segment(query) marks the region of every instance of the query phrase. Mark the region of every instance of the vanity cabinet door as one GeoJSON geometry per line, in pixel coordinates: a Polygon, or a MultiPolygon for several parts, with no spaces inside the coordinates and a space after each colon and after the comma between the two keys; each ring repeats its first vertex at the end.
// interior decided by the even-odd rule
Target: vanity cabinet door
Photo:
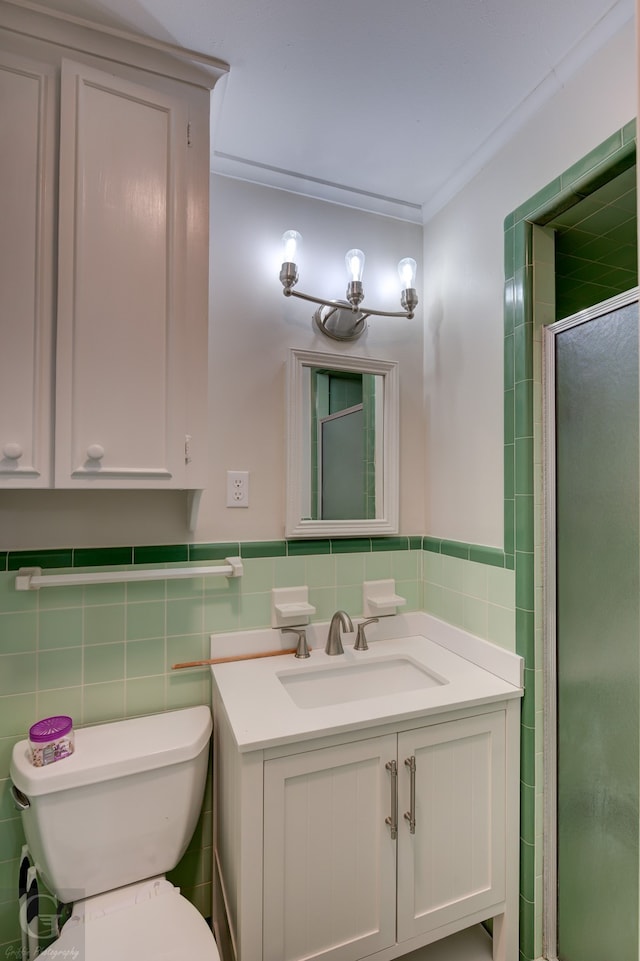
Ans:
{"type": "Polygon", "coordinates": [[[55,75],[51,68],[0,49],[0,100],[2,115],[0,130],[0,183],[2,220],[0,246],[0,487],[48,487],[51,482],[52,331],[54,327],[53,276],[55,141],[55,75]]]}
{"type": "Polygon", "coordinates": [[[185,487],[186,435],[184,346],[186,339],[184,305],[186,231],[185,174],[188,118],[186,104],[175,96],[69,61],[62,61],[61,89],[56,414],[56,487],[185,487]]]}
{"type": "Polygon", "coordinates": [[[398,843],[398,942],[413,938],[497,904],[505,898],[505,712],[496,712],[404,732],[398,735],[399,834],[398,843]],[[415,761],[414,834],[405,815],[411,811],[411,758],[415,761]]]}
{"type": "Polygon", "coordinates": [[[264,762],[264,826],[263,961],[291,961],[320,958],[335,961],[355,961],[395,943],[396,883],[396,843],[385,820],[391,814],[393,781],[385,765],[396,757],[397,736],[387,735],[264,762]]]}

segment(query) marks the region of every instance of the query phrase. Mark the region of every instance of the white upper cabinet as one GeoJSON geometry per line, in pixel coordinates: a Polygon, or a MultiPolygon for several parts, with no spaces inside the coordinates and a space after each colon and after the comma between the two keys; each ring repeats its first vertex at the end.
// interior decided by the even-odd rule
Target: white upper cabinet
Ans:
{"type": "Polygon", "coordinates": [[[48,487],[51,482],[51,416],[53,308],[53,264],[51,253],[54,237],[54,73],[44,65],[0,51],[0,280],[0,486],[48,487]]]}
{"type": "Polygon", "coordinates": [[[184,312],[186,212],[183,200],[188,121],[186,105],[175,98],[66,60],[62,65],[56,410],[56,487],[98,482],[127,487],[132,484],[186,486],[185,437],[189,432],[183,387],[186,337],[184,312]]]}
{"type": "Polygon", "coordinates": [[[207,406],[209,93],[221,70],[205,70],[158,49],[162,44],[140,45],[21,10],[0,0],[0,98],[3,118],[0,146],[2,206],[0,276],[0,487],[115,488],[203,488],[207,469],[207,406]]]}

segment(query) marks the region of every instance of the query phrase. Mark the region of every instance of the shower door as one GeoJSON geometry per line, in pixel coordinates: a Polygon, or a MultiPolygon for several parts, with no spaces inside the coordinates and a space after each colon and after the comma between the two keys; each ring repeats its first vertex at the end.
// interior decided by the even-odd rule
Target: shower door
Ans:
{"type": "Polygon", "coordinates": [[[639,529],[638,290],[546,328],[547,371],[555,374],[554,389],[547,386],[547,399],[555,405],[555,419],[547,418],[548,432],[555,435],[555,478],[555,559],[555,613],[557,796],[556,846],[557,850],[557,957],[563,961],[637,961],[639,916],[639,688],[640,682],[639,529]]]}

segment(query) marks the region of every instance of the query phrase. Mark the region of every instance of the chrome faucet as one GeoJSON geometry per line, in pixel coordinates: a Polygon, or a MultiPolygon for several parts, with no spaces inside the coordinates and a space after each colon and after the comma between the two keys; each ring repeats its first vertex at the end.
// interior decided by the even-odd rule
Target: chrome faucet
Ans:
{"type": "Polygon", "coordinates": [[[341,636],[341,631],[353,632],[354,628],[350,617],[345,611],[336,611],[331,620],[325,650],[326,655],[338,655],[344,653],[341,636]]]}

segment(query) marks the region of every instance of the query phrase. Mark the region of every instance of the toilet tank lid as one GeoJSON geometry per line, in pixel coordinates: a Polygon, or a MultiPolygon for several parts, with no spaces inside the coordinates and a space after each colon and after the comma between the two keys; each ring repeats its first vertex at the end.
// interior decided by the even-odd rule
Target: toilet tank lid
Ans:
{"type": "Polygon", "coordinates": [[[212,730],[211,711],[206,705],[189,708],[82,728],[75,730],[75,751],[70,756],[42,767],[33,767],[28,740],[19,741],[13,749],[9,774],[16,787],[29,797],[43,795],[142,772],[192,760],[207,746],[212,730]]]}

